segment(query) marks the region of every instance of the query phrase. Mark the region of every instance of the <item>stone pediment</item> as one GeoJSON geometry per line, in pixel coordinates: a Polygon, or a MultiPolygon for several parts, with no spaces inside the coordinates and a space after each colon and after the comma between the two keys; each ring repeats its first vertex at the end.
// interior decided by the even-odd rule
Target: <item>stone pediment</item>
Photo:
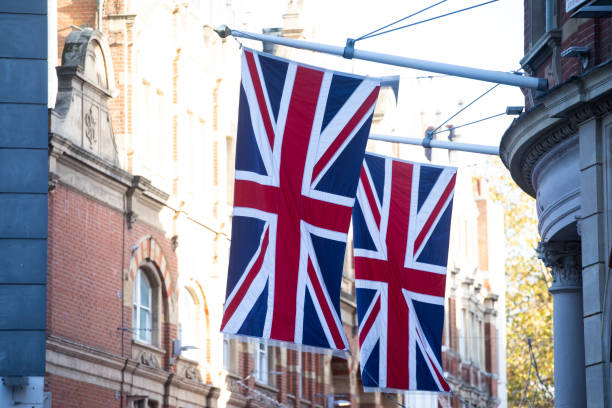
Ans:
{"type": "Polygon", "coordinates": [[[114,164],[119,166],[118,154],[113,132],[111,116],[108,105],[110,99],[116,95],[110,50],[104,36],[101,32],[87,28],[80,31],[74,31],[68,36],[63,50],[61,66],[57,67],[58,83],[58,92],[55,108],[51,110],[49,128],[51,134],[70,140],[76,145],[114,164]]]}

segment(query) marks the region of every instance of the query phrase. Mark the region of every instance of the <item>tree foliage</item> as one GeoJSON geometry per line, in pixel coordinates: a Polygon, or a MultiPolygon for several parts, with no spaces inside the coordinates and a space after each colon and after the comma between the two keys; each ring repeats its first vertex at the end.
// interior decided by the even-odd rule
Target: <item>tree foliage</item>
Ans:
{"type": "Polygon", "coordinates": [[[498,159],[492,166],[487,166],[487,173],[484,177],[488,182],[492,199],[500,203],[504,210],[505,243],[506,251],[505,269],[506,277],[506,308],[508,400],[508,407],[550,407],[554,406],[553,371],[553,356],[552,295],[547,291],[553,278],[538,258],[535,249],[539,240],[535,207],[535,200],[523,192],[513,181],[498,159]],[[533,354],[530,353],[529,341],[531,341],[533,354]]]}

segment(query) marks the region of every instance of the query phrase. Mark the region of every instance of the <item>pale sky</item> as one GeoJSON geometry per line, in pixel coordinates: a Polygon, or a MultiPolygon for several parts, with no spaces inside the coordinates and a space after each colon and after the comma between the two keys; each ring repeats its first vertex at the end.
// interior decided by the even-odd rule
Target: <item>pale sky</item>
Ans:
{"type": "MultiPolygon", "coordinates": [[[[421,59],[502,71],[516,70],[523,55],[523,3],[518,0],[500,0],[491,4],[355,43],[357,48],[421,59]]],[[[396,135],[410,137],[423,137],[415,133],[415,122],[422,111],[425,124],[436,126],[457,111],[459,102],[468,103],[493,85],[487,82],[451,77],[420,79],[416,77],[436,74],[366,62],[344,60],[333,56],[320,58],[324,67],[368,75],[401,75],[399,115],[405,119],[398,124],[396,135]]],[[[347,37],[356,38],[388,23],[431,5],[440,0],[416,0],[408,1],[386,0],[304,0],[305,26],[316,26],[314,41],[343,46],[347,37]]],[[[505,111],[506,106],[524,104],[523,96],[518,88],[501,85],[452,121],[455,126],[505,111]]],[[[287,8],[288,0],[249,1],[245,0],[234,0],[237,6],[247,9],[248,19],[260,27],[282,26],[282,15],[287,8]]],[[[505,116],[458,130],[464,142],[496,145],[512,119],[505,116]]],[[[403,22],[398,25],[415,22],[481,3],[486,0],[449,0],[403,22]]]]}

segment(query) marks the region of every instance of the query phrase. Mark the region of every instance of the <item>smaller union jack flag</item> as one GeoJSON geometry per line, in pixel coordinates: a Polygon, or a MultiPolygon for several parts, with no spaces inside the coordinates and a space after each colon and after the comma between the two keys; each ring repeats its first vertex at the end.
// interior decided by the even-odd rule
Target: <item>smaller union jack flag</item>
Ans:
{"type": "Polygon", "coordinates": [[[444,315],[445,281],[453,194],[456,174],[456,168],[443,167],[406,162],[367,153],[362,167],[353,216],[355,264],[361,371],[365,391],[422,390],[447,392],[451,389],[443,376],[441,360],[441,344],[444,315]]]}
{"type": "Polygon", "coordinates": [[[346,350],[348,345],[340,317],[340,288],[347,235],[366,143],[379,89],[379,80],[339,73],[315,68],[245,49],[243,53],[242,79],[239,106],[232,234],[225,306],[221,329],[225,333],[301,344],[313,347],[346,350]]]}

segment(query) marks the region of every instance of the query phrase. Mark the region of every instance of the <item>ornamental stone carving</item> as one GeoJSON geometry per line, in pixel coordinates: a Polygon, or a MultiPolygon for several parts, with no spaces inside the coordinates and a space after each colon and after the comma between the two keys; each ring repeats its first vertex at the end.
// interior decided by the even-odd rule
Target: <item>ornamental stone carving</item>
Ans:
{"type": "Polygon", "coordinates": [[[161,368],[161,366],[160,362],[156,356],[151,352],[147,351],[143,351],[139,354],[138,359],[138,361],[144,365],[154,368],[161,368]]]}
{"type": "Polygon", "coordinates": [[[549,290],[552,293],[563,291],[572,291],[579,290],[582,286],[581,250],[579,242],[548,242],[546,243],[540,242],[537,249],[538,256],[544,263],[547,267],[551,268],[551,273],[553,281],[549,290]]]}
{"type": "Polygon", "coordinates": [[[89,110],[85,113],[84,120],[84,131],[85,137],[89,144],[89,148],[93,150],[97,145],[96,129],[97,123],[96,116],[93,111],[93,106],[90,106],[89,110]]]}
{"type": "Polygon", "coordinates": [[[185,378],[195,381],[202,382],[202,378],[199,371],[196,366],[192,366],[190,365],[185,368],[184,375],[185,378]]]}

